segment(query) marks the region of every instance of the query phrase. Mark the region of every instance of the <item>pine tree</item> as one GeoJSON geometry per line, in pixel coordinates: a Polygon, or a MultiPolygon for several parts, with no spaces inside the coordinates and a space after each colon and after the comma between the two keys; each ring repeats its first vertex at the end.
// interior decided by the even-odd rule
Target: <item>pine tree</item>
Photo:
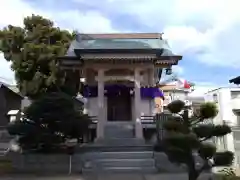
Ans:
{"type": "Polygon", "coordinates": [[[79,105],[75,99],[68,95],[61,93],[47,93],[41,97],[37,99],[26,109],[23,117],[21,121],[17,121],[9,124],[8,128],[8,132],[12,135],[18,137],[18,143],[23,150],[36,150],[42,152],[54,152],[61,147],[60,145],[68,140],[74,139],[78,139],[82,138],[84,134],[88,132],[88,127],[90,123],[89,117],[83,113],[82,109],[79,110],[79,106],[82,107],[82,105],[79,105]]]}
{"type": "MultiPolygon", "coordinates": [[[[54,26],[54,23],[50,20],[37,15],[33,15],[28,17],[24,18],[23,22],[24,26],[20,27],[9,25],[0,31],[0,43],[1,41],[0,51],[3,53],[6,60],[11,62],[12,66],[11,67],[15,73],[15,77],[18,87],[22,94],[31,98],[36,98],[47,92],[52,92],[60,90],[75,95],[78,90],[78,86],[65,86],[65,73],[61,72],[55,57],[64,56],[71,41],[75,38],[75,33],[70,33],[67,31],[54,26]],[[68,87],[72,87],[71,91],[68,87]]],[[[77,83],[79,79],[79,74],[72,74],[70,79],[77,80],[72,83],[77,83]]]]}
{"type": "Polygon", "coordinates": [[[163,125],[166,132],[165,136],[161,142],[162,146],[170,161],[176,163],[185,164],[188,169],[188,174],[189,180],[196,180],[203,171],[209,170],[213,167],[218,166],[227,166],[232,164],[234,158],[233,153],[229,151],[221,152],[217,152],[216,146],[210,142],[211,139],[215,137],[215,138],[222,137],[231,132],[231,128],[227,125],[215,125],[212,123],[207,123],[208,120],[216,116],[218,112],[216,105],[213,103],[208,102],[201,105],[199,114],[189,118],[188,114],[188,110],[184,110],[185,103],[179,100],[173,102],[168,105],[168,110],[172,113],[169,120],[163,125]],[[196,166],[196,156],[201,157],[203,163],[200,168],[196,166]]]}

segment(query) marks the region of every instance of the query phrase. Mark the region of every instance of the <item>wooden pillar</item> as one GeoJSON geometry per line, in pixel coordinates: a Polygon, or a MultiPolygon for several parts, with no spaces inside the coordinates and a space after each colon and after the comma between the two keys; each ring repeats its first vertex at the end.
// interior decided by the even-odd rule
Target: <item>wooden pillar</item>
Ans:
{"type": "Polygon", "coordinates": [[[140,73],[139,69],[135,69],[134,71],[135,87],[134,104],[135,102],[135,134],[136,138],[138,138],[142,139],[143,137],[142,127],[141,122],[141,111],[140,113],[141,104],[140,87],[140,73]]]}
{"type": "Polygon", "coordinates": [[[104,114],[104,71],[103,69],[99,69],[98,72],[98,79],[97,77],[98,81],[98,114],[97,131],[97,138],[103,138],[104,136],[104,127],[105,123],[104,114]]]}
{"type": "MultiPolygon", "coordinates": [[[[148,75],[149,77],[148,78],[148,82],[149,86],[153,87],[155,85],[154,76],[154,68],[155,67],[151,68],[150,67],[148,75]]],[[[149,102],[149,111],[150,109],[149,115],[153,115],[155,111],[155,104],[153,99],[150,99],[149,102]]]]}

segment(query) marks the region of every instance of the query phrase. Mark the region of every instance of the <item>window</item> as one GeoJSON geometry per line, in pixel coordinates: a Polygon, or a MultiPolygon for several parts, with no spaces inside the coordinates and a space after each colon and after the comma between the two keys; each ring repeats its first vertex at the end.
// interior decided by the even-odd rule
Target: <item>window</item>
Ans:
{"type": "Polygon", "coordinates": [[[237,126],[240,126],[240,115],[237,115],[237,126]]]}
{"type": "Polygon", "coordinates": [[[231,97],[232,99],[239,98],[240,98],[240,91],[232,91],[231,93],[231,97]]]}
{"type": "Polygon", "coordinates": [[[213,100],[216,104],[218,102],[218,98],[217,94],[213,94],[213,100]]]}

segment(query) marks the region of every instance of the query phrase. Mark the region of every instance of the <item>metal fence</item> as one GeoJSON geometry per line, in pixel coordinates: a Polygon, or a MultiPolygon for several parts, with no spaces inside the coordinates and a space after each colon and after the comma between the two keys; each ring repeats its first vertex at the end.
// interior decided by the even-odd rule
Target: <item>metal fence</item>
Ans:
{"type": "Polygon", "coordinates": [[[157,131],[157,137],[159,141],[160,139],[160,142],[163,138],[166,132],[163,127],[163,124],[170,118],[171,114],[169,113],[162,112],[164,113],[160,113],[155,115],[155,119],[157,131]]]}

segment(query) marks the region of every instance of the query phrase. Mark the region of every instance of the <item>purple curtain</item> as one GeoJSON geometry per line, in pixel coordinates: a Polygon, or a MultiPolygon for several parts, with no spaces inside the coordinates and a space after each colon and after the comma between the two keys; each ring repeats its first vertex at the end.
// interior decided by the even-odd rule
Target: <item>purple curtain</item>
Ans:
{"type": "MultiPolygon", "coordinates": [[[[115,96],[121,94],[128,94],[134,96],[134,87],[129,87],[122,85],[108,85],[104,87],[105,94],[104,92],[105,97],[106,96],[115,96]]],[[[152,99],[156,97],[160,97],[164,98],[164,94],[163,93],[159,88],[155,87],[141,87],[140,91],[141,93],[141,98],[150,98],[152,99]]],[[[98,93],[98,89],[97,86],[85,86],[84,89],[83,96],[86,97],[97,97],[98,93]]]]}

